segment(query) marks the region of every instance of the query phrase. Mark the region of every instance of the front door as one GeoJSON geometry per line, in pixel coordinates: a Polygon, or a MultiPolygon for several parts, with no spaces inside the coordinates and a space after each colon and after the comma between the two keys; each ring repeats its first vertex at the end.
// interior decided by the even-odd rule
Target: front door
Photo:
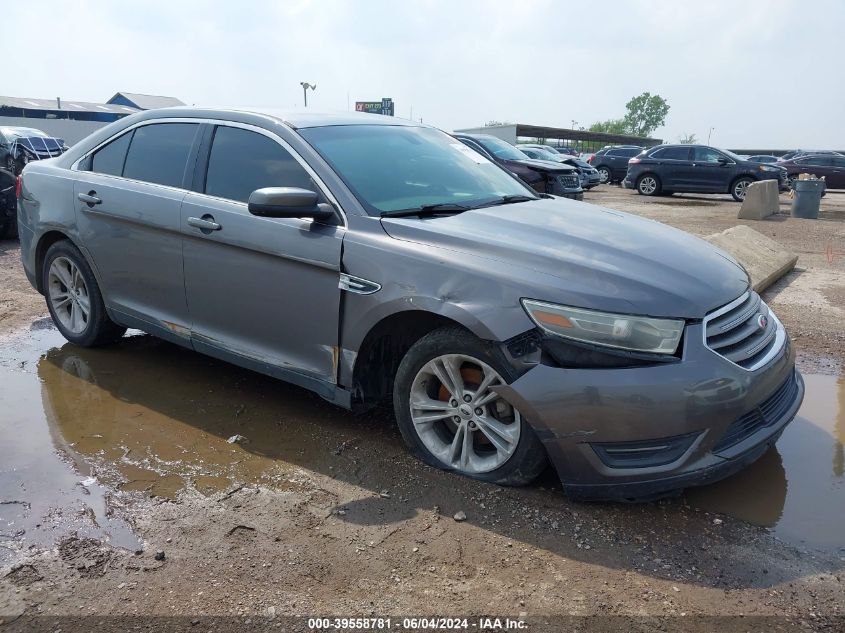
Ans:
{"type": "Polygon", "coordinates": [[[693,150],[692,161],[683,174],[683,181],[685,186],[695,191],[708,192],[724,192],[728,190],[733,172],[731,166],[736,163],[714,148],[695,146],[693,150]]]}
{"type": "Polygon", "coordinates": [[[188,194],[181,207],[181,227],[184,238],[185,283],[194,347],[200,351],[230,359],[232,354],[248,365],[258,363],[263,371],[283,370],[287,379],[297,383],[296,375],[335,383],[340,303],[339,276],[343,227],[336,224],[323,224],[306,219],[281,219],[252,216],[246,205],[250,192],[263,187],[278,186],[298,187],[322,192],[303,166],[275,137],[256,129],[223,125],[215,127],[206,160],[201,154],[199,166],[205,177],[195,186],[200,192],[188,194]]]}
{"type": "Polygon", "coordinates": [[[187,340],[189,332],[182,263],[182,236],[180,230],[180,208],[186,193],[187,172],[192,171],[199,125],[188,123],[156,123],[133,129],[100,148],[82,163],[74,185],[74,200],[77,210],[77,225],[81,240],[95,263],[106,305],[122,323],[147,330],[165,338],[187,340]]]}

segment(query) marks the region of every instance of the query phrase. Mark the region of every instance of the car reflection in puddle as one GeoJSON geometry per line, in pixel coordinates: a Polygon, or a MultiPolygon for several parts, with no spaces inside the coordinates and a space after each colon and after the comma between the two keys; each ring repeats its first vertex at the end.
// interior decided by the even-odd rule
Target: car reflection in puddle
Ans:
{"type": "MultiPolygon", "coordinates": [[[[143,335],[127,336],[115,348],[85,349],[64,342],[54,330],[37,333],[32,344],[32,361],[37,363],[36,375],[15,370],[0,352],[0,405],[14,402],[12,420],[0,420],[9,455],[31,455],[31,462],[45,461],[36,478],[31,472],[0,472],[0,500],[38,501],[39,508],[16,505],[0,506],[0,535],[22,525],[20,514],[30,514],[32,524],[51,507],[67,507],[67,491],[91,503],[91,496],[80,493],[79,481],[93,473],[105,485],[171,499],[186,487],[207,495],[223,491],[236,484],[255,483],[284,489],[300,467],[344,480],[360,482],[363,469],[405,453],[390,417],[382,413],[354,416],[306,391],[143,335]],[[353,460],[337,460],[337,455],[351,444],[360,449],[353,460]],[[55,458],[56,450],[74,463],[76,474],[55,458]],[[26,494],[16,494],[15,485],[26,487],[26,494]]],[[[845,483],[843,479],[843,441],[845,437],[845,380],[833,377],[806,375],[807,395],[799,416],[772,449],[750,468],[723,482],[686,492],[686,501],[693,506],[730,515],[769,528],[787,541],[825,549],[845,548],[841,527],[845,522],[845,483]]],[[[117,539],[126,532],[101,508],[94,512],[107,537],[117,539]]],[[[17,349],[14,364],[27,355],[17,349]]]]}
{"type": "Polygon", "coordinates": [[[776,446],[750,467],[730,478],[712,485],[687,491],[686,498],[694,506],[731,515],[753,524],[769,528],[782,539],[793,543],[826,549],[845,549],[845,456],[845,377],[805,374],[806,396],[796,420],[788,426],[776,446]]]}

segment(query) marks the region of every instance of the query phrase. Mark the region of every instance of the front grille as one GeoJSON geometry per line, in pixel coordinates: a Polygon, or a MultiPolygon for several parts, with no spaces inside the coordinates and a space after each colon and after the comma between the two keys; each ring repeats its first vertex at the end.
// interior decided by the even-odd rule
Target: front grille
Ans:
{"type": "Polygon", "coordinates": [[[730,425],[724,435],[714,447],[712,451],[717,453],[741,442],[760,429],[774,424],[782,418],[797,397],[798,385],[794,370],[785,382],[767,399],[756,408],[737,419],[730,425]]]}
{"type": "Polygon", "coordinates": [[[578,175],[574,174],[568,174],[564,175],[558,176],[558,181],[562,186],[572,188],[579,186],[579,179],[578,175]]]}
{"type": "Polygon", "coordinates": [[[751,370],[756,369],[766,363],[782,346],[785,340],[785,334],[780,323],[756,292],[750,291],[737,300],[711,313],[704,320],[706,346],[723,357],[745,369],[751,370]]]}

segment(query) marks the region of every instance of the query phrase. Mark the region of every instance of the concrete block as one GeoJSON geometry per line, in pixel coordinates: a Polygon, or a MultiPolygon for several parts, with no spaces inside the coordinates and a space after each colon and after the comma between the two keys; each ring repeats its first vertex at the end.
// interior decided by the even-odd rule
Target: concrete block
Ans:
{"type": "Polygon", "coordinates": [[[738,225],[722,232],[703,238],[714,245],[729,253],[741,263],[749,273],[754,291],[761,292],[788,272],[793,269],[799,257],[770,238],[744,225],[738,225]]]}
{"type": "Polygon", "coordinates": [[[774,180],[764,180],[752,183],[748,186],[745,198],[738,213],[738,219],[744,219],[759,220],[779,212],[779,196],[778,181],[774,180]]]}

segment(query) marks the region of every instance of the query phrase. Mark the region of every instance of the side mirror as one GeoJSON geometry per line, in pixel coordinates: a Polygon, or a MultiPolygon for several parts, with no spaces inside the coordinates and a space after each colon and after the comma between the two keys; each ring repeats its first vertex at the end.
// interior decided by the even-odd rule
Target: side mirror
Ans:
{"type": "Polygon", "coordinates": [[[250,195],[248,201],[248,209],[251,214],[262,217],[283,218],[302,218],[325,219],[334,216],[334,210],[330,205],[318,204],[318,196],[316,192],[304,189],[291,187],[268,187],[253,191],[250,195]]]}
{"type": "Polygon", "coordinates": [[[724,166],[730,163],[729,159],[725,158],[726,157],[720,157],[717,162],[721,165],[724,166]]]}

